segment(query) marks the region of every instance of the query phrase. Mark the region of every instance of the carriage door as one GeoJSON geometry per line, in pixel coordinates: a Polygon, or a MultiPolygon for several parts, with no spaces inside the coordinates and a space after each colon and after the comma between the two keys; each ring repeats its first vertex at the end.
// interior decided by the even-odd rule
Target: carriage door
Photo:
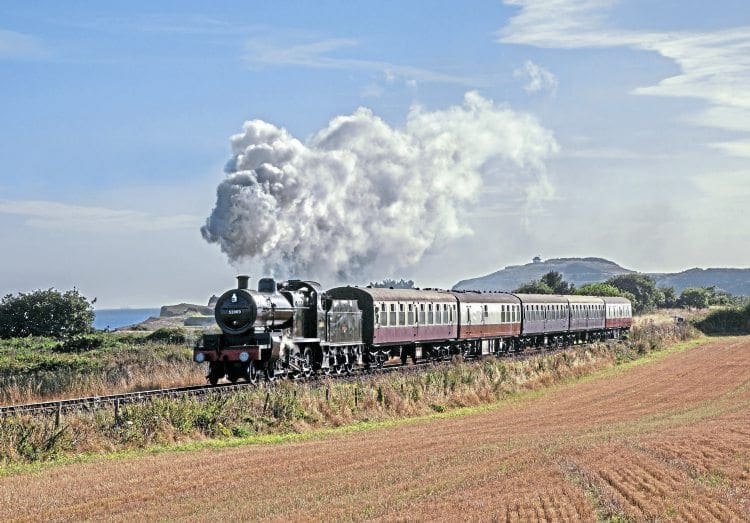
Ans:
{"type": "Polygon", "coordinates": [[[489,315],[488,304],[481,305],[481,336],[485,337],[488,333],[487,332],[487,325],[489,322],[489,315]]]}
{"type": "Polygon", "coordinates": [[[412,339],[418,339],[419,333],[418,329],[417,314],[417,310],[418,304],[414,303],[408,303],[407,306],[407,325],[408,325],[412,335],[412,339]]]}

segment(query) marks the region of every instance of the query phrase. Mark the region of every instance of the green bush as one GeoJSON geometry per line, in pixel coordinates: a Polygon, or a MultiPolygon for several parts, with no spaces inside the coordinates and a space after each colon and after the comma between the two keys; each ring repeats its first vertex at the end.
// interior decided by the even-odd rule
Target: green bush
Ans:
{"type": "Polygon", "coordinates": [[[20,293],[16,296],[8,294],[0,302],[0,338],[39,336],[49,336],[59,339],[67,339],[71,337],[91,332],[94,318],[93,304],[96,300],[89,301],[75,289],[62,293],[54,289],[32,291],[31,293],[20,293]]]}
{"type": "Polygon", "coordinates": [[[152,342],[159,342],[173,344],[184,344],[187,340],[187,336],[185,330],[178,327],[174,327],[172,328],[161,328],[157,330],[145,337],[145,340],[152,342]]]}
{"type": "Polygon", "coordinates": [[[89,335],[77,336],[63,341],[58,344],[52,349],[57,352],[70,353],[78,353],[90,351],[102,348],[104,344],[104,340],[102,336],[97,335],[89,335]]]}
{"type": "Polygon", "coordinates": [[[702,320],[695,323],[695,326],[705,334],[735,334],[737,335],[750,333],[750,303],[743,308],[735,307],[716,310],[712,312],[702,320]]]}

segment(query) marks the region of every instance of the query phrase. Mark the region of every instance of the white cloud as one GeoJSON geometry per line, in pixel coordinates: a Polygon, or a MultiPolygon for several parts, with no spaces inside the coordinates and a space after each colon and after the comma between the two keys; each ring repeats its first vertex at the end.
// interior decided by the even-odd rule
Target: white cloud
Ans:
{"type": "Polygon", "coordinates": [[[524,90],[530,93],[535,93],[544,90],[548,90],[554,94],[557,91],[558,81],[554,74],[548,70],[536,64],[530,60],[526,60],[523,66],[514,71],[514,77],[528,80],[528,83],[524,86],[524,90]]]}
{"type": "MultiPolygon", "coordinates": [[[[679,74],[664,79],[655,85],[638,87],[633,94],[672,97],[686,97],[700,99],[710,104],[706,110],[692,117],[690,121],[725,130],[750,132],[750,92],[747,88],[750,83],[750,26],[702,32],[670,32],[623,30],[610,27],[606,19],[607,9],[615,4],[616,0],[505,0],[506,4],[519,6],[521,9],[498,34],[499,42],[523,44],[549,48],[577,48],[622,46],[638,50],[652,51],[674,61],[680,69],[679,74]]],[[[714,145],[732,155],[747,156],[747,144],[745,140],[714,145]]]]}
{"type": "Polygon", "coordinates": [[[429,83],[441,83],[476,86],[481,84],[476,79],[444,73],[438,71],[374,60],[367,60],[334,56],[332,54],[358,46],[359,42],[355,39],[343,38],[336,38],[312,41],[291,45],[275,45],[268,37],[247,40],[246,45],[245,61],[250,67],[269,66],[297,66],[323,69],[376,71],[384,74],[387,82],[392,82],[399,77],[409,81],[417,81],[429,83]]]}
{"type": "Polygon", "coordinates": [[[45,57],[48,52],[44,45],[36,38],[30,35],[7,30],[0,29],[0,59],[37,59],[45,57]]]}
{"type": "Polygon", "coordinates": [[[26,225],[37,228],[94,232],[112,234],[197,228],[203,220],[199,217],[183,214],[164,216],[140,211],[111,209],[93,206],[82,206],[50,201],[30,200],[0,200],[0,214],[10,214],[24,217],[26,225]]]}

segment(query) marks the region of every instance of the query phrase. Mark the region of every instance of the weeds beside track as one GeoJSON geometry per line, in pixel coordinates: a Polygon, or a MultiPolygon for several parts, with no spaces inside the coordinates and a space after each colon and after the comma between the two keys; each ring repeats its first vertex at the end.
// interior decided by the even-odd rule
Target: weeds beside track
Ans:
{"type": "Polygon", "coordinates": [[[604,343],[513,359],[488,359],[484,361],[435,366],[417,373],[404,366],[401,372],[377,373],[348,380],[325,380],[300,384],[290,381],[281,381],[272,386],[252,387],[238,386],[226,395],[219,388],[200,396],[156,397],[142,403],[120,403],[118,408],[86,410],[69,413],[59,412],[43,417],[12,415],[0,419],[0,464],[31,463],[78,453],[133,449],[213,438],[246,437],[253,435],[299,433],[326,427],[338,427],[357,422],[386,420],[444,412],[460,407],[490,404],[523,390],[536,389],[585,375],[597,370],[627,362],[664,347],[671,342],[691,337],[694,333],[665,327],[634,329],[630,340],[624,343],[604,343]]]}

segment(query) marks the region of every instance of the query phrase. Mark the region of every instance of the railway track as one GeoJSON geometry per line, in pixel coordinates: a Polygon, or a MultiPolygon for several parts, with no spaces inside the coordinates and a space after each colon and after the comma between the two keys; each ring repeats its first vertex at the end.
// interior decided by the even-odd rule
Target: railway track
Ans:
{"type": "MultiPolygon", "coordinates": [[[[274,381],[257,384],[245,382],[197,385],[182,387],[121,393],[108,395],[82,397],[23,404],[0,406],[0,417],[22,414],[47,414],[86,410],[95,410],[103,408],[112,408],[134,403],[138,403],[157,398],[171,398],[197,396],[204,396],[210,394],[226,394],[244,389],[262,386],[273,386],[274,381]]],[[[325,382],[330,379],[349,382],[361,380],[392,372],[413,373],[449,364],[451,360],[447,359],[439,361],[423,361],[407,365],[393,364],[366,371],[360,371],[349,374],[333,375],[317,374],[309,378],[292,378],[288,381],[312,384],[325,382]]],[[[553,351],[528,350],[520,353],[504,355],[504,359],[520,360],[553,351]]],[[[465,361],[481,361],[482,358],[472,358],[465,361]]]]}

